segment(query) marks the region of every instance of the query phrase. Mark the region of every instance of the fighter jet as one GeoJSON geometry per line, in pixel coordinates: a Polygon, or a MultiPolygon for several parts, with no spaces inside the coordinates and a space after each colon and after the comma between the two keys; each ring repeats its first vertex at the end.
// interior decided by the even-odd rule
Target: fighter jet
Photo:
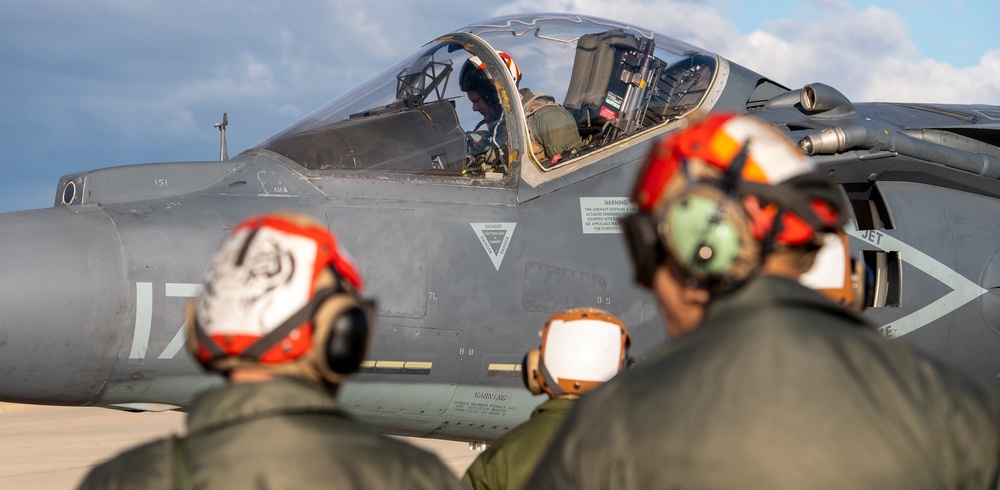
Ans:
{"type": "Polygon", "coordinates": [[[870,285],[866,314],[887,337],[900,337],[1000,387],[1000,121],[1000,106],[855,103],[824,83],[791,88],[718,55],[664,35],[621,22],[569,14],[524,14],[474,23],[437,38],[373,78],[231,159],[223,138],[218,161],[129,165],[74,173],[58,180],[53,207],[0,214],[0,399],[13,402],[110,407],[128,410],[183,409],[198,393],[222,381],[201,372],[184,350],[184,303],[196,293],[209,256],[235,224],[251,215],[290,207],[324,219],[363,272],[368,294],[378,299],[377,329],[367,362],[339,394],[346,409],[389,433],[488,442],[523,420],[540,401],[522,387],[521,362],[549,314],[568,307],[597,306],[613,312],[629,326],[637,360],[666,340],[663,320],[650,293],[635,285],[618,218],[634,210],[629,197],[634,178],[652,144],[697,111],[726,110],[753,113],[788,133],[839,183],[853,207],[848,254],[861,264],[870,285]],[[536,158],[519,89],[548,95],[574,119],[581,145],[558,152],[558,158],[536,158]],[[498,117],[485,123],[461,79],[471,65],[487,82],[498,117]]]}

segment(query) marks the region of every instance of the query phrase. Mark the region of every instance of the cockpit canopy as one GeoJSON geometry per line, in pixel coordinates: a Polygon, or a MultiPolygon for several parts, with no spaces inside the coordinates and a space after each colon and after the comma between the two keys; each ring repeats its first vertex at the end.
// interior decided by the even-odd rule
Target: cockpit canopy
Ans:
{"type": "Polygon", "coordinates": [[[508,178],[518,165],[535,165],[543,172],[572,162],[611,143],[636,135],[683,116],[703,104],[720,62],[715,55],[673,39],[616,22],[573,15],[552,14],[497,19],[472,24],[432,42],[370,80],[310,114],[257,146],[281,154],[309,170],[369,173],[399,173],[500,180],[508,178]],[[535,157],[519,89],[547,95],[571,116],[582,143],[555,158],[535,157]],[[460,82],[462,67],[471,59],[475,60],[493,83],[500,116],[492,122],[473,103],[460,82]],[[516,85],[508,64],[497,52],[504,52],[515,61],[522,78],[516,85]]]}

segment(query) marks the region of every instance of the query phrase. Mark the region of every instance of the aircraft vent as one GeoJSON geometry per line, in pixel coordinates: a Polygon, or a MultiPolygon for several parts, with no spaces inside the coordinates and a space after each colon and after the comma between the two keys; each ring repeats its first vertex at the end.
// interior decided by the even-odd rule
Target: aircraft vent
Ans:
{"type": "Polygon", "coordinates": [[[901,295],[902,271],[900,253],[895,251],[867,250],[862,252],[865,269],[868,274],[865,286],[865,307],[871,308],[892,307],[901,307],[901,295]]]}
{"type": "MultiPolygon", "coordinates": [[[[864,306],[868,308],[897,307],[901,306],[902,273],[902,261],[899,251],[873,250],[863,250],[861,256],[866,275],[864,289],[865,293],[864,306]]],[[[878,236],[882,231],[894,229],[891,213],[878,183],[867,183],[863,184],[844,184],[843,187],[852,209],[856,228],[860,231],[862,236],[878,236]]]]}
{"type": "Polygon", "coordinates": [[[844,184],[843,187],[851,204],[857,230],[867,230],[890,229],[894,228],[890,212],[877,183],[869,184],[844,184]]]}
{"type": "Polygon", "coordinates": [[[849,100],[840,92],[834,88],[822,83],[814,83],[809,85],[804,86],[800,92],[800,105],[808,114],[815,115],[822,114],[823,116],[842,117],[854,113],[855,109],[849,100]]]}
{"type": "Polygon", "coordinates": [[[77,201],[77,185],[75,181],[69,179],[63,186],[61,202],[62,204],[67,206],[72,204],[77,201]]]}

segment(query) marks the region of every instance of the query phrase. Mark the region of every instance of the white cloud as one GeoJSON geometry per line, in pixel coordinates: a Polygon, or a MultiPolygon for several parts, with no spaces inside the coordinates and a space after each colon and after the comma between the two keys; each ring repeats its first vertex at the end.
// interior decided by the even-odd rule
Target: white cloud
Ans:
{"type": "Polygon", "coordinates": [[[710,4],[681,1],[652,2],[641,0],[621,0],[613,3],[600,0],[519,0],[498,9],[501,13],[538,10],[571,11],[635,23],[711,51],[793,88],[813,82],[822,82],[837,88],[854,101],[895,101],[941,103],[982,103],[1000,105],[1000,81],[996,51],[987,52],[976,66],[960,69],[946,62],[921,57],[904,18],[898,13],[875,6],[857,10],[843,0],[825,0],[813,2],[787,13],[798,17],[772,20],[746,35],[710,4]]]}
{"type": "Polygon", "coordinates": [[[946,63],[928,59],[913,61],[890,60],[886,63],[884,76],[870,78],[869,83],[869,96],[883,100],[932,102],[943,103],[975,103],[1000,104],[1000,48],[988,52],[981,57],[977,65],[966,68],[956,68],[946,63]]]}

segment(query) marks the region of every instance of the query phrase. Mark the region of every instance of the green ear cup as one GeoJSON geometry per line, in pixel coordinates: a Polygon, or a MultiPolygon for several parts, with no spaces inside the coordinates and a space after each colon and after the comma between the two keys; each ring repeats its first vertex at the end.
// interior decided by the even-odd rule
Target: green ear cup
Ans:
{"type": "Polygon", "coordinates": [[[676,258],[696,276],[729,276],[741,252],[741,243],[739,231],[733,222],[732,205],[726,205],[724,201],[701,195],[689,194],[680,198],[668,211],[667,222],[669,229],[668,235],[676,258]]]}

